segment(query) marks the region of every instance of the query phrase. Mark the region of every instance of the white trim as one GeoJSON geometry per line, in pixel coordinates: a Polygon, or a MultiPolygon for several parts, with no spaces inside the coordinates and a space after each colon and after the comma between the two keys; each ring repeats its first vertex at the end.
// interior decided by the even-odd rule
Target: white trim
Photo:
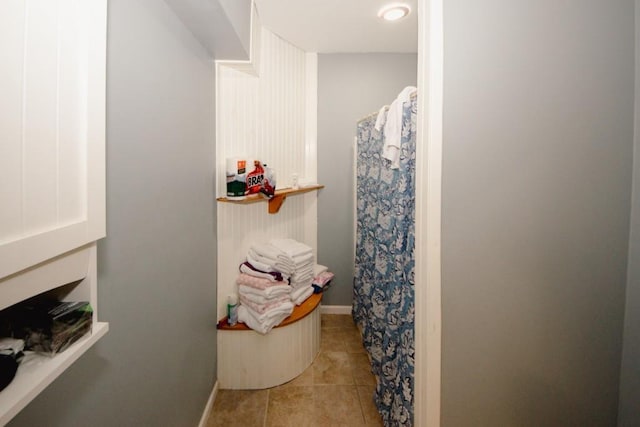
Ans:
{"type": "Polygon", "coordinates": [[[418,62],[418,123],[416,164],[416,182],[426,183],[422,187],[418,186],[416,193],[416,275],[415,298],[416,309],[415,328],[415,425],[434,427],[440,426],[441,380],[441,207],[443,128],[444,34],[443,27],[443,0],[418,0],[419,37],[418,62]]]}
{"type": "Polygon", "coordinates": [[[201,427],[206,427],[209,416],[211,411],[212,411],[219,387],[219,383],[220,382],[216,381],[213,388],[206,405],[202,416],[198,426],[201,427]]]}
{"type": "Polygon", "coordinates": [[[323,314],[346,314],[350,315],[352,312],[352,306],[350,305],[343,306],[335,305],[321,305],[320,309],[320,313],[323,314]]]}
{"type": "Polygon", "coordinates": [[[215,60],[216,65],[223,65],[251,75],[256,77],[260,77],[260,64],[261,36],[262,26],[257,11],[254,0],[251,0],[251,12],[249,52],[249,60],[215,60]]]}
{"type": "Polygon", "coordinates": [[[97,322],[93,321],[92,331],[80,339],[63,352],[52,357],[34,354],[25,358],[22,362],[14,379],[0,395],[0,425],[4,426],[23,409],[80,357],[108,332],[109,324],[104,322],[97,322]]]}
{"type": "Polygon", "coordinates": [[[352,165],[353,171],[352,175],[353,183],[353,201],[352,199],[353,207],[352,213],[353,219],[353,233],[352,264],[355,268],[356,258],[357,236],[357,180],[358,170],[357,172],[358,149],[357,147],[358,137],[354,136],[352,151],[352,165]]]}

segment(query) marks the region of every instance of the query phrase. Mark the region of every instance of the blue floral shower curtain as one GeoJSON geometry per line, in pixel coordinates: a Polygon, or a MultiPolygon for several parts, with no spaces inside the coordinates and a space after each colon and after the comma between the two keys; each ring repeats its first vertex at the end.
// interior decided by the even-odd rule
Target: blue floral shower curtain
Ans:
{"type": "Polygon", "coordinates": [[[390,162],[381,156],[384,142],[382,132],[375,129],[376,115],[357,123],[357,225],[353,317],[363,333],[363,341],[372,361],[372,370],[378,379],[374,399],[386,426],[413,426],[414,378],[414,241],[416,100],[414,96],[404,107],[403,112],[400,165],[399,169],[391,169],[390,162]]]}

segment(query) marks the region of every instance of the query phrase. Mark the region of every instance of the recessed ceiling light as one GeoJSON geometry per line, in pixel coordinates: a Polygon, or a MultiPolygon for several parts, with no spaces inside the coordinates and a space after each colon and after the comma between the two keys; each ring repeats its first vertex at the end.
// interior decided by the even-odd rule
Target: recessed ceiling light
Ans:
{"type": "Polygon", "coordinates": [[[386,6],[385,6],[378,11],[378,16],[388,21],[395,21],[403,18],[407,16],[411,11],[410,7],[405,4],[391,4],[386,6]]]}

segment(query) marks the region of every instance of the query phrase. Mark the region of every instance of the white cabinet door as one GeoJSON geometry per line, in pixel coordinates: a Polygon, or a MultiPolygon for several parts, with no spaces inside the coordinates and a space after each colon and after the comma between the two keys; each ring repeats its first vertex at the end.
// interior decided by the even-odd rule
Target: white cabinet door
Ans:
{"type": "Polygon", "coordinates": [[[105,157],[106,0],[1,0],[0,5],[0,279],[104,237],[105,231],[105,157]]]}

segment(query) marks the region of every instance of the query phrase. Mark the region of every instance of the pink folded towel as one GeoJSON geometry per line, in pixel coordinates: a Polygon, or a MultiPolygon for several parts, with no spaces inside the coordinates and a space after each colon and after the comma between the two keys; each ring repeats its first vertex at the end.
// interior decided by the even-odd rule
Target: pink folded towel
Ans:
{"type": "Polygon", "coordinates": [[[276,308],[286,302],[289,302],[290,300],[289,296],[283,296],[271,301],[267,303],[257,303],[253,301],[245,295],[240,294],[240,299],[241,303],[247,306],[257,313],[261,315],[268,311],[276,308]]]}
{"type": "Polygon", "coordinates": [[[252,287],[258,289],[264,289],[275,286],[281,285],[285,282],[272,281],[267,279],[255,277],[244,273],[240,273],[236,281],[237,285],[243,285],[252,287]]]}

